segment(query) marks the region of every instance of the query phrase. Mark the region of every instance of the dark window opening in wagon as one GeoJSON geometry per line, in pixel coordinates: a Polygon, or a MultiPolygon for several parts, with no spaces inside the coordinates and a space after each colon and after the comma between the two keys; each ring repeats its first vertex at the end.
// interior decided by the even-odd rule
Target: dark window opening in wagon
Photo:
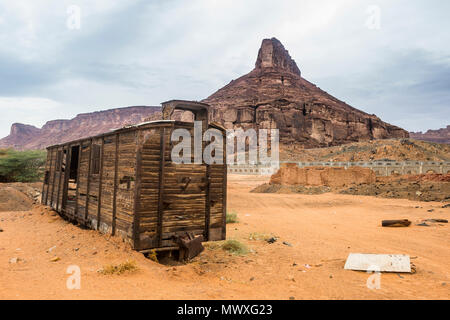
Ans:
{"type": "Polygon", "coordinates": [[[79,157],[80,147],[78,146],[73,146],[71,149],[71,155],[70,168],[70,172],[69,179],[74,180],[75,184],[77,181],[78,177],[79,157]]]}
{"type": "Polygon", "coordinates": [[[78,173],[79,164],[80,146],[72,146],[71,149],[70,155],[69,172],[69,176],[67,192],[67,207],[75,206],[76,196],[77,191],[78,173]]]}
{"type": "Polygon", "coordinates": [[[100,145],[93,144],[95,145],[91,146],[93,147],[92,152],[92,174],[99,174],[100,170],[100,159],[101,149],[100,145]]]}

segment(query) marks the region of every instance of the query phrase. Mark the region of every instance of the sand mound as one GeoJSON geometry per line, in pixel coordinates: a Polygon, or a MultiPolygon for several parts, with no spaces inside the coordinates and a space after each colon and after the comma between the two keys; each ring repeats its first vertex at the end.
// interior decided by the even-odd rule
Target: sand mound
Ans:
{"type": "Polygon", "coordinates": [[[315,186],[342,187],[355,184],[370,183],[374,183],[376,180],[376,176],[373,170],[368,168],[354,167],[346,169],[342,168],[314,167],[300,168],[295,164],[288,164],[280,168],[278,172],[273,175],[270,180],[270,184],[281,185],[292,185],[315,186]]]}
{"type": "Polygon", "coordinates": [[[426,181],[445,182],[450,182],[450,173],[446,173],[448,174],[431,174],[413,175],[409,176],[406,178],[410,181],[426,181]]]}
{"type": "Polygon", "coordinates": [[[39,201],[41,183],[5,183],[0,185],[0,211],[27,211],[31,209],[33,204],[39,201]]]}
{"type": "Polygon", "coordinates": [[[28,197],[23,193],[12,187],[4,187],[0,189],[0,211],[26,211],[31,209],[33,202],[33,200],[28,197]]]}
{"type": "Polygon", "coordinates": [[[326,186],[315,186],[287,185],[271,184],[265,183],[258,186],[249,192],[256,193],[267,193],[288,194],[297,193],[313,195],[321,194],[326,193],[331,191],[331,188],[326,186]]]}
{"type": "Polygon", "coordinates": [[[399,180],[387,182],[379,182],[371,184],[366,184],[356,185],[339,191],[339,193],[346,194],[359,195],[378,196],[386,198],[403,198],[418,201],[435,201],[450,202],[450,182],[428,181],[411,181],[402,179],[404,180],[399,180]]]}

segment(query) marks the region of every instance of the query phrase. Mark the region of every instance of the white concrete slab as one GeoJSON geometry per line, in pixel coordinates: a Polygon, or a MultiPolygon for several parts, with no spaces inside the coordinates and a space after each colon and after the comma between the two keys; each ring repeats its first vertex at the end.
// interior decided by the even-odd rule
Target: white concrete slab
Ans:
{"type": "Polygon", "coordinates": [[[390,272],[400,272],[411,273],[410,259],[409,255],[393,254],[370,254],[350,253],[345,264],[344,269],[350,270],[367,271],[390,272]]]}

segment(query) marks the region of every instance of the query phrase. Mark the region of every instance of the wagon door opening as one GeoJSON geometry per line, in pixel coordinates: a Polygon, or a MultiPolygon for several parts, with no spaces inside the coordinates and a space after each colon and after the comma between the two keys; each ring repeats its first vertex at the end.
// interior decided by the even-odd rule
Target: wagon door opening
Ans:
{"type": "Polygon", "coordinates": [[[67,186],[66,188],[67,192],[66,196],[65,209],[66,213],[70,216],[74,216],[77,200],[77,186],[79,177],[78,175],[79,169],[79,165],[80,145],[70,147],[70,158],[68,174],[67,186]]]}

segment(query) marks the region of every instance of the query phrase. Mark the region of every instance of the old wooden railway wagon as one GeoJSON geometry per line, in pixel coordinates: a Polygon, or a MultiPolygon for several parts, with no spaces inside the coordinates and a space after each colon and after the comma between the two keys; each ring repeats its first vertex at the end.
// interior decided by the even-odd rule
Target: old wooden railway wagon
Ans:
{"type": "Polygon", "coordinates": [[[143,250],[155,248],[168,248],[176,246],[174,238],[189,232],[194,235],[202,235],[206,241],[225,239],[226,211],[226,174],[225,152],[220,151],[224,161],[220,164],[194,164],[192,151],[192,164],[175,164],[171,158],[172,147],[178,142],[171,142],[172,131],[179,128],[188,129],[194,138],[194,123],[170,120],[175,109],[188,110],[194,114],[195,120],[202,121],[203,131],[209,128],[218,129],[223,136],[223,144],[226,143],[224,128],[208,122],[208,105],[202,103],[178,100],[174,100],[163,103],[163,120],[147,122],[119,129],[100,135],[48,147],[46,167],[42,196],[42,203],[50,206],[64,217],[104,233],[117,234],[130,241],[136,250],[143,250]]]}

